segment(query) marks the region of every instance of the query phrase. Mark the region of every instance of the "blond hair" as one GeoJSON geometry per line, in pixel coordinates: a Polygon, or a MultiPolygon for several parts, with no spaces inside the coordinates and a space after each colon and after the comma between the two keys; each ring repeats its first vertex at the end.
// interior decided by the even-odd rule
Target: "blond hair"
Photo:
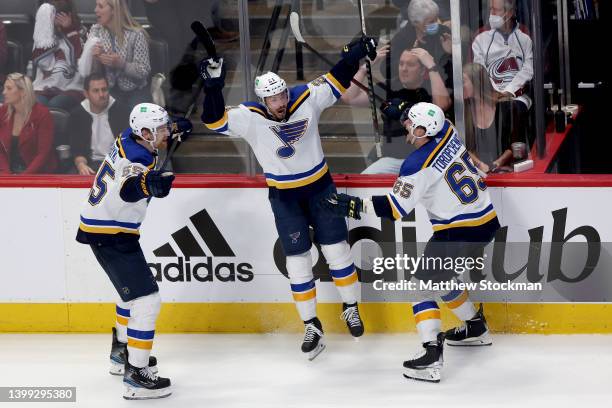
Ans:
{"type": "Polygon", "coordinates": [[[108,5],[112,8],[113,12],[112,19],[108,28],[111,32],[118,40],[119,45],[123,46],[125,42],[125,37],[124,30],[136,31],[137,32],[143,32],[148,38],[148,35],[142,26],[134,19],[129,10],[126,3],[126,0],[105,0],[108,5]]]}
{"type": "MultiPolygon", "coordinates": [[[[6,76],[6,81],[11,81],[19,89],[24,91],[22,99],[24,110],[24,122],[27,122],[32,111],[33,106],[36,102],[36,99],[32,83],[30,78],[20,73],[11,73],[6,76]]],[[[15,112],[15,107],[7,103],[8,107],[5,119],[8,123],[15,112]]]]}

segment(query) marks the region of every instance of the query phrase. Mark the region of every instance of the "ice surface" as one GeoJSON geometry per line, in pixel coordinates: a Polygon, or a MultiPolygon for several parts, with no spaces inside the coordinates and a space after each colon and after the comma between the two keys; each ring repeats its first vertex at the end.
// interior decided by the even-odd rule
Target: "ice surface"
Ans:
{"type": "MultiPolygon", "coordinates": [[[[546,336],[534,335],[494,335],[493,347],[469,348],[446,347],[442,383],[434,384],[408,380],[402,377],[402,362],[418,351],[419,343],[416,335],[366,335],[357,342],[347,335],[326,336],[327,349],[310,363],[300,351],[301,335],[297,334],[157,334],[154,348],[161,375],[171,377],[174,394],[163,400],[139,401],[123,401],[121,377],[108,375],[109,335],[91,334],[0,334],[0,386],[77,386],[77,403],[54,403],[49,406],[116,408],[121,407],[283,407],[407,407],[572,407],[609,406],[612,395],[612,336],[596,335],[546,336]]],[[[42,406],[15,402],[16,407],[42,406]]]]}

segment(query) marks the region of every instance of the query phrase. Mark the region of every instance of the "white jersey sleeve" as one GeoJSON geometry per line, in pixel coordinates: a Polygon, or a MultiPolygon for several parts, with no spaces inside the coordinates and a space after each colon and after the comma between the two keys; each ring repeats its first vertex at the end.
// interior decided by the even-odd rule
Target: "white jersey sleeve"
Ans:
{"type": "Polygon", "coordinates": [[[346,90],[334,76],[329,72],[311,81],[308,85],[310,92],[310,104],[319,112],[320,112],[336,103],[338,100],[346,90]]]}
{"type": "Polygon", "coordinates": [[[399,219],[407,216],[421,199],[429,189],[429,183],[427,175],[427,169],[410,175],[398,177],[395,182],[392,191],[386,195],[395,219],[399,219]]]}

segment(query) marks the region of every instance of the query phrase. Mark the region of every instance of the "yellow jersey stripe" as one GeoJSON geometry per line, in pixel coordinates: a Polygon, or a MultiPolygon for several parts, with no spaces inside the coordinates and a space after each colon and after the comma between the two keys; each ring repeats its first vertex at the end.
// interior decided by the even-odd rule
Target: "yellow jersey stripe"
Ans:
{"type": "Polygon", "coordinates": [[[256,107],[248,106],[250,107],[246,107],[250,110],[260,114],[265,117],[267,117],[267,116],[264,111],[256,107]]]}
{"type": "Polygon", "coordinates": [[[212,130],[214,130],[222,127],[227,123],[228,119],[227,111],[225,111],[223,117],[217,121],[213,123],[209,124],[205,123],[206,124],[204,125],[212,130]]]}
{"type": "Polygon", "coordinates": [[[307,301],[315,298],[316,296],[316,288],[314,288],[306,292],[296,293],[298,292],[293,292],[293,297],[295,301],[307,301]]]}
{"type": "Polygon", "coordinates": [[[386,195],[387,198],[391,207],[394,219],[397,219],[395,220],[401,219],[401,215],[400,213],[394,204],[389,195],[386,195]]]}
{"type": "Polygon", "coordinates": [[[150,350],[152,349],[153,341],[151,340],[136,340],[128,337],[128,346],[145,350],[150,350]]]}
{"type": "Polygon", "coordinates": [[[452,133],[454,127],[450,126],[449,127],[446,134],[436,147],[428,157],[424,163],[422,167],[422,169],[426,168],[429,164],[430,162],[433,158],[446,142],[452,133]]]}
{"type": "Polygon", "coordinates": [[[306,91],[302,93],[300,97],[296,100],[289,110],[290,113],[293,113],[295,109],[297,109],[303,100],[310,95],[310,91],[308,88],[306,91]]]}
{"type": "Polygon", "coordinates": [[[292,188],[301,187],[312,183],[316,181],[322,177],[328,172],[328,167],[326,163],[318,172],[304,179],[299,180],[295,181],[279,181],[271,179],[266,179],[268,186],[273,187],[280,189],[288,189],[292,188]]]}
{"type": "Polygon", "coordinates": [[[139,235],[139,231],[136,229],[132,229],[120,227],[92,226],[87,225],[80,222],[80,229],[85,232],[92,233],[108,234],[127,233],[139,235]]]}
{"type": "Polygon", "coordinates": [[[433,226],[433,230],[436,231],[445,230],[445,229],[461,227],[471,227],[478,226],[482,225],[496,217],[496,213],[494,210],[489,213],[479,218],[470,220],[465,220],[445,225],[439,225],[433,226]]]}
{"type": "Polygon", "coordinates": [[[330,81],[331,81],[334,86],[338,89],[340,93],[344,93],[346,90],[334,76],[329,72],[324,76],[330,81]]]}
{"type": "Polygon", "coordinates": [[[335,285],[341,287],[350,285],[358,281],[358,275],[356,271],[356,269],[352,274],[342,278],[333,278],[335,285]]]}
{"type": "Polygon", "coordinates": [[[464,290],[460,295],[459,297],[454,300],[449,302],[445,302],[447,306],[451,309],[455,309],[464,304],[467,299],[468,299],[468,295],[467,291],[464,290]]]}
{"type": "Polygon", "coordinates": [[[117,140],[118,140],[119,151],[120,155],[124,158],[127,158],[127,156],[124,150],[121,139],[121,135],[120,135],[117,140]]]}
{"type": "Polygon", "coordinates": [[[118,315],[117,315],[116,319],[117,323],[119,323],[121,325],[127,326],[128,322],[128,319],[129,318],[118,315]]]}
{"type": "Polygon", "coordinates": [[[440,319],[440,310],[438,309],[431,309],[433,310],[429,310],[416,314],[415,316],[415,320],[417,324],[426,320],[436,319],[440,319]]]}

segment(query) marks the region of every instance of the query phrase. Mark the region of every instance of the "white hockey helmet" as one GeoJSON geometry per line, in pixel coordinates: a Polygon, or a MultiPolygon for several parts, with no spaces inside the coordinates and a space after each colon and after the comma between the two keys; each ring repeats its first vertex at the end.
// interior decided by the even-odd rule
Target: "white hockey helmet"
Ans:
{"type": "Polygon", "coordinates": [[[420,127],[424,128],[426,132],[423,137],[433,137],[441,131],[444,125],[445,117],[441,108],[431,103],[421,102],[412,106],[408,112],[406,119],[410,119],[411,123],[410,128],[413,135],[415,130],[420,127]]]}
{"type": "Polygon", "coordinates": [[[287,86],[285,81],[281,77],[276,74],[272,72],[268,72],[255,78],[255,82],[254,91],[258,98],[263,102],[265,97],[276,95],[285,91],[287,91],[287,86]]]}
{"type": "Polygon", "coordinates": [[[140,103],[133,108],[130,114],[130,126],[132,130],[132,133],[144,139],[142,132],[143,129],[148,129],[153,136],[153,140],[151,141],[146,140],[154,146],[157,141],[157,129],[162,126],[169,125],[169,116],[166,110],[158,105],[151,103],[140,103]]]}

